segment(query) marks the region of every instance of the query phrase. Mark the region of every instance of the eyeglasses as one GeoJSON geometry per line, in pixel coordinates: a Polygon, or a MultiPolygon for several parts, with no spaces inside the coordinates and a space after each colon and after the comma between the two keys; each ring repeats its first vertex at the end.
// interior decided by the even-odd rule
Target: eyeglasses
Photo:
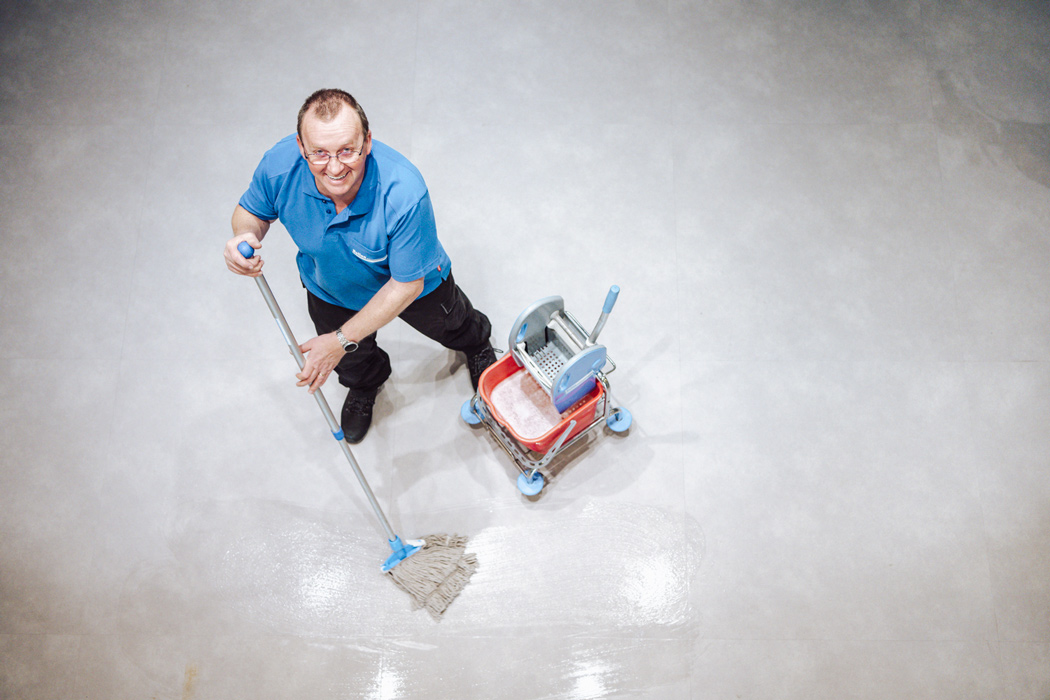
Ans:
{"type": "MultiPolygon", "coordinates": [[[[342,163],[348,165],[352,165],[360,159],[364,146],[356,151],[348,148],[340,150],[335,157],[342,163]]],[[[332,157],[330,154],[324,151],[315,151],[306,155],[309,162],[315,165],[326,165],[332,157]]]]}

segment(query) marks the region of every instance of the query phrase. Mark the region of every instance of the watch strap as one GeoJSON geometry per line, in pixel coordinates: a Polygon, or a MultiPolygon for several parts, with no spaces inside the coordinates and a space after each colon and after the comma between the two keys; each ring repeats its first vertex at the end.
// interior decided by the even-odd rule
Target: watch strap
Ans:
{"type": "Polygon", "coordinates": [[[342,346],[345,352],[352,352],[356,350],[358,346],[357,342],[348,340],[340,328],[335,330],[337,339],[342,346]]]}

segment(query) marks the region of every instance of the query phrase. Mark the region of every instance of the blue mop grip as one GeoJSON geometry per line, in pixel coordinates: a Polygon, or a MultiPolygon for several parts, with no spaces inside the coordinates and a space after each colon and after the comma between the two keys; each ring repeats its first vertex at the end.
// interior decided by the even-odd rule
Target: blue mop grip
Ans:
{"type": "Polygon", "coordinates": [[[255,249],[251,245],[245,241],[240,242],[237,248],[244,258],[249,259],[253,257],[255,253],[255,249]]]}
{"type": "Polygon", "coordinates": [[[603,313],[610,313],[617,299],[620,289],[617,285],[613,285],[610,289],[607,295],[603,309],[603,313]]]}

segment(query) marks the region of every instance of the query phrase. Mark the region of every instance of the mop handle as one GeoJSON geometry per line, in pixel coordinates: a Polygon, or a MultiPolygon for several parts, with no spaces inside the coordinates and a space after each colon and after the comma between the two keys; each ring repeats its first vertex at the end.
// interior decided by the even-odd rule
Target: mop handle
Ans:
{"type": "MultiPolygon", "coordinates": [[[[354,456],[345,440],[340,425],[336,420],[320,388],[313,394],[331,430],[362,487],[377,517],[380,521],[390,541],[394,541],[397,537],[389,523],[354,456]]],[[[304,367],[305,359],[293,335],[290,327],[273,294],[264,276],[260,274],[255,280],[270,311],[277,323],[292,354],[295,358],[300,370],[304,367]]],[[[255,250],[246,242],[242,241],[238,246],[238,250],[247,260],[254,256],[255,250]]]]}
{"type": "Polygon", "coordinates": [[[599,334],[603,328],[620,292],[620,288],[616,285],[613,285],[608,292],[603,308],[602,314],[588,338],[586,342],[587,347],[594,345],[599,334]]]}

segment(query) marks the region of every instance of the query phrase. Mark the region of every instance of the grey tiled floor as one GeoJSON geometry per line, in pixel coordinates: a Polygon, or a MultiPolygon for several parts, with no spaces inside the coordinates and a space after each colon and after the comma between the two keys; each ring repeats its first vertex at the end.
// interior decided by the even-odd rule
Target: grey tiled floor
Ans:
{"type": "MultiPolygon", "coordinates": [[[[647,0],[191,2],[4,2],[0,15],[0,697],[6,699],[217,698],[997,698],[1050,699],[1050,3],[1043,1],[860,0],[856,2],[647,0]],[[406,153],[426,176],[458,281],[490,318],[500,347],[524,306],[553,293],[589,325],[612,283],[624,290],[601,338],[618,364],[612,390],[636,417],[629,436],[601,434],[560,462],[543,496],[528,501],[514,490],[514,467],[486,433],[461,424],[457,411],[471,391],[462,361],[396,322],[380,333],[396,371],[379,398],[375,429],[355,451],[398,529],[408,535],[452,530],[470,535],[482,568],[438,624],[377,573],[387,546],[309,397],[294,385],[292,364],[252,282],[227,273],[221,258],[230,213],[263,151],[292,130],[301,99],[321,86],[344,86],[364,102],[376,137],[406,153]]],[[[301,339],[310,331],[288,238],[279,227],[265,241],[268,277],[301,339]]]]}

